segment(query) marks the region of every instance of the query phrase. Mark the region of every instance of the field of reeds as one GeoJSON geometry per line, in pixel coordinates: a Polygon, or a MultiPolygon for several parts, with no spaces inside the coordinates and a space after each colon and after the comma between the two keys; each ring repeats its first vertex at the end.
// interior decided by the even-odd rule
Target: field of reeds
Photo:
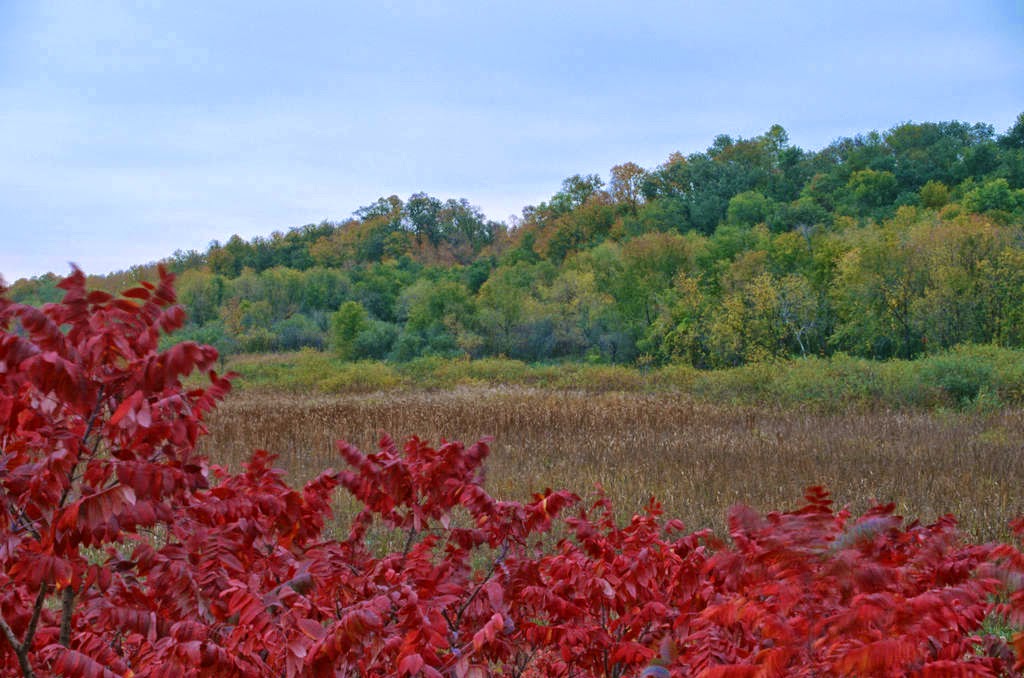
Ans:
{"type": "MultiPolygon", "coordinates": [[[[493,436],[492,453],[487,465],[487,488],[502,499],[524,499],[546,487],[570,489],[586,497],[600,483],[624,518],[640,510],[652,495],[661,500],[668,515],[682,519],[690,529],[709,527],[724,532],[726,510],[735,503],[746,503],[759,510],[783,510],[797,506],[807,485],[825,484],[838,504],[862,511],[874,501],[895,502],[899,514],[929,522],[945,512],[954,514],[970,537],[987,541],[1008,536],[1007,521],[1024,510],[1024,409],[1005,407],[989,410],[856,408],[846,411],[710,403],[692,396],[661,392],[603,392],[543,389],[519,386],[458,386],[445,390],[396,389],[365,394],[305,395],[287,391],[243,390],[231,394],[210,421],[211,432],[201,448],[213,461],[237,469],[255,447],[276,452],[293,485],[309,479],[325,468],[341,464],[332,442],[342,438],[370,451],[383,431],[401,440],[413,434],[435,442],[443,438],[471,442],[483,436],[493,436]]],[[[347,524],[349,505],[340,498],[338,529],[347,524]]]]}

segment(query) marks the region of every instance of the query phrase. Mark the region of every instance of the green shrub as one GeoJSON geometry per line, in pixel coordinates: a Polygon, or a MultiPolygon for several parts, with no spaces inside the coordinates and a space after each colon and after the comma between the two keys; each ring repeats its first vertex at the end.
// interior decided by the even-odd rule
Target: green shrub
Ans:
{"type": "Polygon", "coordinates": [[[289,351],[296,350],[306,347],[321,349],[325,346],[325,334],[311,317],[299,313],[274,324],[272,330],[276,337],[277,346],[281,349],[289,351]]]}
{"type": "Polygon", "coordinates": [[[694,383],[700,376],[701,372],[688,363],[664,365],[651,373],[651,384],[658,389],[667,389],[683,391],[691,391],[694,383]]]}
{"type": "Polygon", "coordinates": [[[396,368],[400,374],[414,385],[424,387],[451,387],[455,382],[449,373],[445,379],[441,379],[442,367],[451,360],[438,356],[424,356],[398,364],[396,368]]]}
{"type": "Polygon", "coordinates": [[[264,327],[253,327],[242,334],[238,337],[238,341],[241,351],[248,353],[263,353],[273,351],[278,348],[277,337],[271,330],[264,327]]]}
{"type": "Polygon", "coordinates": [[[387,358],[392,351],[399,335],[399,326],[388,322],[370,319],[366,327],[357,334],[352,345],[352,358],[362,360],[368,359],[383,360],[387,358]]]}
{"type": "Polygon", "coordinates": [[[869,407],[908,408],[969,407],[988,411],[1006,405],[1024,405],[1024,351],[988,346],[967,345],[915,360],[876,361],[838,353],[830,358],[810,357],[793,360],[764,362],[717,370],[699,370],[687,364],[670,364],[651,371],[618,365],[573,363],[533,364],[506,358],[469,359],[427,356],[398,364],[372,361],[347,362],[331,354],[311,349],[282,354],[232,356],[227,366],[242,373],[241,386],[341,392],[363,392],[401,386],[426,389],[447,388],[462,384],[516,385],[597,392],[671,390],[709,401],[754,405],[810,407],[829,411],[869,407]]]}
{"type": "Polygon", "coordinates": [[[328,374],[317,381],[316,388],[319,392],[330,393],[362,393],[386,390],[402,385],[403,381],[399,374],[389,365],[374,361],[361,361],[336,364],[328,374]]]}
{"type": "Polygon", "coordinates": [[[921,359],[920,375],[923,385],[937,387],[955,404],[963,406],[972,403],[978,396],[982,389],[991,383],[993,375],[993,367],[991,357],[969,348],[958,348],[946,353],[921,359]]]}
{"type": "Polygon", "coordinates": [[[644,385],[644,378],[637,369],[616,365],[574,365],[570,369],[568,365],[561,372],[553,385],[557,388],[600,392],[611,391],[637,391],[642,389],[644,385]]]}
{"type": "Polygon", "coordinates": [[[442,382],[461,383],[520,384],[525,384],[531,382],[530,373],[532,368],[522,361],[504,358],[486,358],[477,360],[467,360],[463,359],[449,360],[439,366],[434,378],[439,378],[442,382]]]}

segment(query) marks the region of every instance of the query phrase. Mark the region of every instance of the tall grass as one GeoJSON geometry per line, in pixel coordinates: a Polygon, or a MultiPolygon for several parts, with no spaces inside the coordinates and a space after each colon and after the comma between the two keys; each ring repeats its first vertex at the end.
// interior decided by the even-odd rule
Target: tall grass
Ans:
{"type": "MultiPolygon", "coordinates": [[[[825,484],[840,502],[860,511],[874,500],[895,502],[900,513],[928,520],[952,512],[974,538],[987,539],[1007,537],[1006,521],[1024,511],[1024,409],[1016,407],[955,409],[857,408],[832,411],[810,406],[756,406],[732,403],[712,404],[705,399],[732,392],[785,401],[802,376],[782,377],[775,366],[738,370],[710,386],[701,384],[702,375],[672,375],[672,382],[693,379],[689,386],[699,397],[672,392],[568,390],[514,386],[460,385],[447,390],[401,389],[371,393],[301,393],[250,389],[231,395],[211,420],[211,434],[202,445],[214,461],[237,468],[254,447],[281,453],[280,463],[297,483],[339,463],[332,442],[340,437],[371,450],[382,431],[401,439],[414,434],[431,440],[494,437],[487,482],[490,491],[502,498],[523,498],[550,485],[585,492],[599,483],[606,488],[624,517],[640,509],[652,495],[662,500],[668,513],[685,521],[689,527],[723,529],[727,507],[741,501],[765,511],[796,505],[806,485],[825,484]]],[[[897,400],[909,391],[900,365],[888,364],[876,371],[857,360],[801,361],[796,370],[834,369],[839,386],[818,392],[817,399],[859,392],[871,403],[880,393],[897,400]]],[[[938,403],[952,402],[942,383],[950,373],[939,371],[928,388],[938,403]]],[[[998,369],[983,388],[1001,395],[998,369]]],[[[506,362],[485,366],[486,374],[505,370],[506,362]]],[[[340,499],[343,524],[350,506],[340,499]]],[[[524,374],[537,374],[524,366],[513,366],[524,374]]]]}

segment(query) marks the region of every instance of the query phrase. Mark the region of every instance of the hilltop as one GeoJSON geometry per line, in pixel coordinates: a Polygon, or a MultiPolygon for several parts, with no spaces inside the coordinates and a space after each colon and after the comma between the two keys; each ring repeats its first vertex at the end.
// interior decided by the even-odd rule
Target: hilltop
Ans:
{"type": "MultiPolygon", "coordinates": [[[[1003,134],[980,122],[905,123],[837,141],[815,152],[790,145],[787,132],[777,124],[753,139],[718,135],[704,152],[672,155],[653,169],[626,162],[612,168],[607,180],[596,174],[571,176],[546,202],[529,206],[508,223],[489,220],[468,199],[442,199],[422,193],[385,197],[359,209],[346,221],[311,224],[247,241],[236,236],[201,251],[177,252],[164,263],[177,273],[179,294],[191,320],[180,336],[212,343],[225,353],[329,349],[343,359],[380,359],[402,362],[425,356],[472,357],[501,356],[531,362],[566,360],[645,365],[683,362],[699,367],[721,367],[799,356],[827,356],[837,352],[876,359],[907,358],[965,343],[991,343],[1016,349],[1024,341],[1024,117],[1003,134]]],[[[9,295],[20,302],[42,303],[59,298],[56,274],[14,282],[9,295]]],[[[92,286],[115,291],[141,278],[153,278],[155,263],[92,279],[92,286]]]]}

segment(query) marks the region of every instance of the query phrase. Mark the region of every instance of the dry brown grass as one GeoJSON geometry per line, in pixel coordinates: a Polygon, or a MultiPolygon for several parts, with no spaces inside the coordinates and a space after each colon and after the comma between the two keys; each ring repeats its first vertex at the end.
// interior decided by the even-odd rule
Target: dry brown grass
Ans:
{"type": "Polygon", "coordinates": [[[873,499],[896,502],[899,513],[929,521],[944,513],[954,513],[971,536],[985,540],[1006,537],[1006,520],[1024,512],[1024,410],[1014,409],[992,414],[881,411],[825,414],[793,409],[777,410],[711,405],[667,394],[553,392],[523,388],[462,387],[446,392],[401,391],[369,395],[303,396],[282,393],[244,392],[231,395],[211,421],[211,434],[202,448],[214,461],[237,469],[254,447],[277,452],[293,483],[303,481],[340,462],[332,442],[340,438],[372,450],[381,431],[400,440],[414,434],[436,442],[442,437],[470,442],[486,434],[494,437],[488,468],[488,489],[499,498],[524,499],[545,487],[568,488],[583,494],[600,482],[624,515],[639,511],[652,494],[662,500],[668,515],[680,518],[692,529],[711,527],[722,531],[727,507],[741,501],[763,511],[796,507],[806,486],[823,483],[840,503],[862,511],[873,499]]]}

